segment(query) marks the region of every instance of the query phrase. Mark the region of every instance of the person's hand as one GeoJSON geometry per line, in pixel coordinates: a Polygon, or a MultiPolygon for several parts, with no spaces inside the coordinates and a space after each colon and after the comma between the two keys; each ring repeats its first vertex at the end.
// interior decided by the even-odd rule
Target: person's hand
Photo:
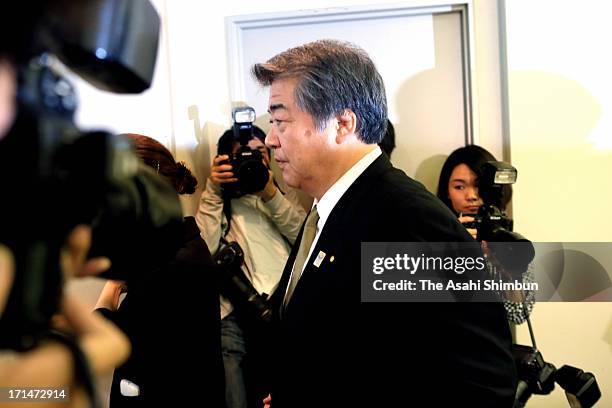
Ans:
{"type": "Polygon", "coordinates": [[[271,400],[272,402],[271,394],[267,394],[269,395],[263,400],[264,406],[264,408],[271,408],[271,400]]]}
{"type": "MultiPolygon", "coordinates": [[[[458,218],[459,222],[463,224],[475,221],[475,218],[470,216],[466,216],[460,215],[458,218]]],[[[477,229],[473,228],[466,228],[466,229],[471,236],[475,239],[477,238],[477,229]]]]}
{"type": "Polygon", "coordinates": [[[87,259],[87,255],[91,244],[91,227],[84,225],[78,225],[69,234],[60,254],[60,264],[66,279],[73,277],[80,277],[96,275],[106,270],[110,267],[111,263],[109,259],[105,257],[99,257],[87,259]]]}
{"type": "Polygon", "coordinates": [[[112,323],[103,317],[95,313],[91,313],[90,308],[69,294],[65,294],[62,300],[60,313],[65,322],[64,330],[74,334],[82,350],[88,359],[93,373],[102,373],[110,371],[126,360],[131,350],[131,346],[128,337],[112,323]]]}
{"type": "Polygon", "coordinates": [[[255,193],[257,195],[262,198],[263,201],[266,202],[272,199],[276,193],[277,189],[277,188],[274,183],[273,173],[272,171],[268,169],[268,171],[269,175],[268,180],[264,188],[260,191],[255,193]]]}
{"type": "MultiPolygon", "coordinates": [[[[87,306],[79,302],[71,295],[64,292],[62,298],[58,317],[52,321],[54,326],[74,335],[94,375],[98,375],[109,372],[127,359],[131,348],[128,338],[114,325],[102,317],[91,313],[87,306]]],[[[63,344],[49,339],[31,350],[19,354],[16,358],[0,359],[0,386],[12,386],[27,384],[54,387],[62,387],[71,386],[72,398],[82,393],[75,378],[73,356],[69,349],[63,344]]],[[[86,261],[86,255],[89,248],[90,230],[86,227],[77,227],[70,235],[65,246],[62,250],[61,259],[62,266],[70,269],[65,272],[66,277],[99,272],[110,264],[107,259],[105,262],[96,261],[92,262],[86,261]]],[[[4,277],[9,291],[14,270],[13,259],[9,250],[0,245],[0,278],[4,277]]]]}
{"type": "MultiPolygon", "coordinates": [[[[91,367],[94,374],[107,372],[120,364],[127,359],[131,348],[128,338],[114,325],[101,316],[91,313],[90,309],[68,293],[64,292],[61,301],[60,312],[53,318],[52,323],[55,328],[74,334],[91,367]]],[[[111,263],[108,258],[102,257],[87,259],[87,255],[91,244],[91,227],[84,225],[77,225],[68,236],[60,254],[60,263],[65,279],[95,275],[109,268],[111,263]]]]}
{"type": "MultiPolygon", "coordinates": [[[[74,277],[78,277],[95,275],[104,271],[110,267],[111,263],[109,259],[105,257],[98,257],[87,260],[87,255],[91,242],[91,227],[84,225],[77,225],[68,236],[60,254],[60,263],[65,280],[74,277]]],[[[14,272],[13,258],[9,249],[0,245],[0,311],[4,310],[4,306],[11,288],[14,272]]]]}
{"type": "Polygon", "coordinates": [[[220,185],[228,183],[237,182],[238,180],[234,175],[231,164],[227,163],[222,163],[230,159],[228,155],[219,155],[214,158],[211,169],[211,174],[209,178],[215,185],[220,185]]]}
{"type": "Polygon", "coordinates": [[[108,280],[105,285],[101,292],[95,307],[98,308],[104,308],[113,311],[117,311],[119,307],[121,294],[127,291],[124,281],[120,281],[108,280]]]}

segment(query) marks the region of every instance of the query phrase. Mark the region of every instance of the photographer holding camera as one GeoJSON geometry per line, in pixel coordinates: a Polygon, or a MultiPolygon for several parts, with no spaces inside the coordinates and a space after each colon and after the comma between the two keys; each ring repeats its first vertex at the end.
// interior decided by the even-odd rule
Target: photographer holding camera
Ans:
{"type": "MultiPolygon", "coordinates": [[[[270,160],[269,151],[264,144],[265,133],[253,124],[254,112],[247,107],[246,113],[253,116],[242,119],[238,113],[234,112],[234,126],[221,136],[218,143],[218,155],[213,159],[211,173],[205,190],[202,194],[196,218],[203,237],[212,253],[217,253],[223,243],[236,241],[245,253],[242,271],[255,290],[261,295],[268,296],[274,292],[280,279],[284,265],[305,217],[304,210],[280,191],[269,168],[270,160]]],[[[261,323],[255,315],[226,298],[221,297],[221,323],[222,345],[226,379],[226,401],[228,408],[258,406],[267,393],[266,376],[262,373],[269,364],[265,334],[268,330],[261,330],[261,323]]]]}
{"type": "MultiPolygon", "coordinates": [[[[4,223],[0,236],[0,387],[15,389],[30,387],[65,389],[69,394],[69,405],[64,401],[45,400],[36,402],[39,407],[63,406],[85,406],[92,403],[92,377],[108,372],[127,358],[130,351],[130,345],[126,337],[117,328],[100,317],[91,315],[87,307],[70,295],[63,292],[64,282],[75,276],[90,276],[106,270],[109,266],[108,258],[95,258],[87,260],[86,256],[91,242],[91,230],[88,226],[78,225],[67,234],[55,261],[61,270],[59,294],[55,300],[58,305],[57,316],[52,322],[47,322],[50,330],[29,344],[14,345],[15,332],[8,331],[14,328],[11,316],[22,278],[20,274],[23,260],[15,255],[15,239],[6,232],[4,223]]],[[[34,28],[42,11],[42,2],[25,2],[20,5],[12,5],[3,11],[3,19],[0,25],[0,142],[9,133],[17,113],[17,67],[28,59],[34,28]]],[[[23,406],[24,399],[16,399],[14,405],[3,399],[3,406],[23,406]]],[[[9,203],[18,198],[7,194],[3,199],[2,208],[9,203]]],[[[12,154],[25,152],[7,152],[5,144],[0,144],[1,154],[12,154]]],[[[21,174],[3,175],[10,178],[19,178],[21,174]]],[[[2,190],[12,194],[3,181],[2,190]]],[[[54,270],[44,270],[49,274],[54,274],[54,270]]],[[[24,139],[30,135],[16,135],[24,139]]],[[[22,314],[21,323],[25,322],[22,314]]],[[[2,398],[11,396],[4,394],[2,398]]]]}
{"type": "MultiPolygon", "coordinates": [[[[442,168],[438,185],[437,196],[443,202],[457,215],[459,220],[466,228],[472,237],[482,242],[483,249],[487,250],[487,240],[492,238],[484,230],[488,227],[479,223],[483,206],[492,204],[503,213],[512,196],[512,190],[510,184],[501,186],[495,203],[486,203],[479,194],[479,181],[481,181],[483,165],[488,162],[496,162],[495,157],[482,147],[475,145],[470,145],[456,149],[450,154],[442,168]]],[[[505,294],[504,306],[508,319],[515,324],[522,324],[531,311],[535,302],[535,294],[531,291],[513,291],[505,294]]],[[[522,282],[534,282],[533,272],[530,265],[526,271],[521,271],[522,282]]],[[[503,270],[503,265],[499,265],[498,270],[503,270]]],[[[491,267],[491,261],[495,257],[489,257],[491,267]]],[[[503,222],[507,218],[502,215],[503,222]]]]}
{"type": "MultiPolygon", "coordinates": [[[[531,260],[534,255],[532,244],[519,234],[512,231],[513,222],[504,212],[512,196],[511,184],[516,180],[516,170],[509,164],[497,161],[491,153],[477,145],[468,145],[452,152],[444,163],[440,176],[437,195],[456,215],[474,239],[481,241],[492,275],[499,274],[496,278],[515,280],[521,279],[524,284],[534,282],[531,260]]],[[[565,364],[558,370],[553,364],[546,362],[537,347],[529,317],[535,302],[535,295],[533,291],[514,290],[503,293],[503,303],[508,320],[516,324],[527,322],[532,346],[513,344],[512,349],[519,380],[515,396],[514,408],[523,408],[531,396],[551,394],[556,384],[563,388],[571,407],[592,407],[602,395],[593,374],[565,364]]]]}
{"type": "Polygon", "coordinates": [[[182,213],[176,191],[155,172],[140,163],[126,140],[103,130],[83,131],[77,127],[74,118],[77,106],[75,90],[63,73],[66,66],[98,88],[117,93],[139,93],[149,88],[152,82],[159,41],[160,17],[149,0],[88,0],[80,1],[60,0],[56,1],[25,1],[4,9],[0,26],[0,149],[0,184],[6,194],[0,202],[0,299],[0,385],[11,388],[49,387],[66,389],[68,401],[50,401],[84,406],[83,392],[91,406],[97,406],[93,379],[126,360],[130,347],[126,337],[115,326],[89,311],[64,292],[65,280],[72,276],[101,272],[102,276],[113,279],[128,279],[115,273],[125,271],[146,271],[175,254],[180,243],[182,213]],[[108,258],[86,259],[98,255],[108,258]],[[17,157],[19,171],[15,172],[17,157]]]}

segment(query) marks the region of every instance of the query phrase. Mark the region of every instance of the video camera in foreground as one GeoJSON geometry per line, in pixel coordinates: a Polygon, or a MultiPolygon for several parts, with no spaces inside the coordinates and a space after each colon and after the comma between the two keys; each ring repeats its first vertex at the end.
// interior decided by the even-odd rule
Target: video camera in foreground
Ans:
{"type": "Polygon", "coordinates": [[[253,131],[253,123],[256,119],[255,110],[251,107],[248,106],[235,108],[232,112],[234,141],[239,143],[239,147],[237,151],[230,156],[229,162],[232,166],[232,171],[238,180],[237,182],[224,184],[223,187],[226,191],[230,191],[232,196],[237,197],[263,190],[269,178],[269,174],[268,169],[264,163],[262,154],[259,150],[253,149],[248,146],[249,141],[254,138],[253,131]]]}
{"type": "Polygon", "coordinates": [[[45,2],[28,51],[29,61],[18,66],[17,117],[10,132],[0,143],[0,184],[3,190],[0,206],[0,241],[11,249],[16,258],[16,272],[5,311],[0,320],[0,348],[26,350],[34,346],[49,328],[51,318],[57,311],[64,279],[60,265],[60,252],[68,232],[81,223],[92,225],[92,255],[110,256],[113,266],[104,277],[130,280],[132,271],[141,271],[174,254],[181,235],[181,209],[176,193],[172,187],[140,162],[127,141],[104,131],[81,132],[73,121],[77,104],[73,86],[61,75],[56,57],[78,74],[99,88],[116,93],[138,93],[148,88],[152,81],[158,45],[160,18],[148,0],[93,0],[63,1],[45,2]]]}

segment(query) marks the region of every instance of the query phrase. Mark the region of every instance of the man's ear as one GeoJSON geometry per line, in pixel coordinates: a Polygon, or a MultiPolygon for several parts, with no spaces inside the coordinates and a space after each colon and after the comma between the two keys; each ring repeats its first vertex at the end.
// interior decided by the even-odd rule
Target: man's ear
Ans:
{"type": "Polygon", "coordinates": [[[341,115],[336,116],[336,143],[340,144],[346,141],[348,137],[354,134],[356,130],[357,122],[356,114],[350,109],[345,109],[341,115]]]}

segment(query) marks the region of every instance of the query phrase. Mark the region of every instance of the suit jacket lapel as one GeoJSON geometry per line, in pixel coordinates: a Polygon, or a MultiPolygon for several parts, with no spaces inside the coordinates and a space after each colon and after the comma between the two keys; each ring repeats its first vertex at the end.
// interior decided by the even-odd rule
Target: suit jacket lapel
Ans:
{"type": "MultiPolygon", "coordinates": [[[[292,295],[292,302],[299,291],[302,280],[308,272],[313,267],[311,260],[316,258],[321,248],[326,249],[331,245],[333,246],[334,241],[341,238],[338,233],[345,217],[350,215],[345,212],[346,208],[356,199],[360,198],[362,194],[366,194],[371,188],[372,183],[383,173],[393,168],[387,157],[383,153],[361,174],[343,195],[335,206],[327,220],[314,249],[310,257],[306,262],[304,271],[292,295]]],[[[302,237],[304,229],[304,222],[287,261],[277,289],[272,298],[272,303],[275,311],[280,312],[285,294],[292,270],[302,237]]],[[[328,262],[333,253],[326,253],[326,258],[323,263],[328,262]]],[[[291,300],[287,307],[290,308],[291,300]]]]}

